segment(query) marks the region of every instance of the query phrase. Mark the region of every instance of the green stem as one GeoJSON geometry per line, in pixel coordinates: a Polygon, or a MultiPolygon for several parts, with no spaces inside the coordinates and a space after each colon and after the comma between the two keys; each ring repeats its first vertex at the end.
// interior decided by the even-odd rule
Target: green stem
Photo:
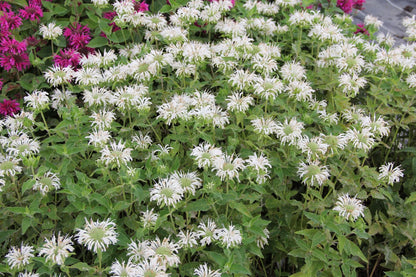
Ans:
{"type": "Polygon", "coordinates": [[[50,131],[47,124],[46,120],[42,111],[40,111],[43,122],[45,126],[45,130],[47,131],[49,137],[51,135],[50,132],[50,131]]]}

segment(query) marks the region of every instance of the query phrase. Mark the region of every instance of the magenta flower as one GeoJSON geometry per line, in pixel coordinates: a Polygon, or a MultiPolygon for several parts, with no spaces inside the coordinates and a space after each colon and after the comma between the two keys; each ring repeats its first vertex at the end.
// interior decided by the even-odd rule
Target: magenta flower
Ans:
{"type": "Polygon", "coordinates": [[[358,23],[357,26],[357,28],[355,32],[353,33],[355,34],[362,33],[368,36],[370,36],[370,35],[367,29],[366,29],[364,24],[362,23],[358,23]]]}
{"type": "Polygon", "coordinates": [[[24,53],[16,54],[12,54],[8,53],[4,54],[0,54],[0,66],[4,68],[7,72],[15,68],[19,71],[26,69],[30,66],[30,63],[28,55],[25,51],[24,53]]]}
{"type": "Polygon", "coordinates": [[[2,16],[0,18],[0,24],[3,29],[11,29],[9,30],[17,29],[22,23],[22,19],[13,12],[4,12],[2,16]]]}
{"type": "Polygon", "coordinates": [[[26,38],[25,37],[24,41],[28,47],[33,47],[38,45],[40,41],[40,40],[33,36],[30,36],[26,38]]]}
{"type": "Polygon", "coordinates": [[[60,50],[60,55],[56,55],[53,57],[55,66],[64,67],[73,66],[71,67],[76,68],[79,64],[80,59],[81,57],[80,53],[73,49],[68,48],[66,49],[60,50]]]}
{"type": "Polygon", "coordinates": [[[78,23],[77,22],[75,26],[73,25],[70,27],[65,28],[64,31],[63,35],[67,38],[70,46],[76,50],[83,48],[88,44],[91,39],[90,33],[90,29],[86,26],[84,26],[78,23]]]}
{"type": "Polygon", "coordinates": [[[367,1],[365,0],[355,0],[353,6],[355,9],[362,10],[363,8],[363,4],[367,1]]]}
{"type": "Polygon", "coordinates": [[[134,4],[134,8],[136,12],[145,12],[149,10],[149,6],[145,1],[141,2],[137,2],[134,0],[133,0],[134,4]]]}
{"type": "MultiPolygon", "coordinates": [[[[103,13],[103,17],[110,20],[113,20],[116,15],[117,17],[117,12],[113,11],[111,12],[105,12],[103,13]]],[[[117,26],[115,22],[111,22],[107,25],[112,26],[112,32],[115,32],[121,29],[119,26],[117,26]]],[[[103,33],[100,35],[106,37],[104,33],[103,33]]]]}
{"type": "Polygon", "coordinates": [[[0,52],[3,53],[8,53],[16,55],[24,52],[27,50],[27,47],[25,42],[20,42],[16,40],[9,37],[5,37],[1,39],[0,44],[0,52]]]}
{"type": "Polygon", "coordinates": [[[10,4],[6,2],[0,1],[0,10],[4,12],[11,12],[11,6],[10,4]]]}
{"type": "Polygon", "coordinates": [[[20,107],[19,103],[15,100],[9,100],[5,99],[1,104],[0,102],[0,114],[2,114],[4,116],[11,116],[20,111],[21,110],[20,107]]]}
{"type": "Polygon", "coordinates": [[[22,18],[31,20],[32,21],[39,21],[42,16],[43,18],[43,13],[42,9],[40,5],[38,5],[36,1],[29,1],[29,5],[19,10],[19,13],[22,18]]]}

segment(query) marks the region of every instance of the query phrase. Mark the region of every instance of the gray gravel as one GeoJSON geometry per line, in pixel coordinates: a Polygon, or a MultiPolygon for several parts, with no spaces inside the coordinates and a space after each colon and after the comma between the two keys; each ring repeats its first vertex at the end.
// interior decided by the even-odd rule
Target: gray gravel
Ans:
{"type": "Polygon", "coordinates": [[[416,14],[416,0],[367,0],[362,11],[358,11],[354,16],[355,22],[357,23],[364,22],[364,17],[368,14],[372,15],[376,17],[383,22],[383,26],[380,28],[380,32],[389,33],[395,38],[397,43],[403,43],[407,42],[402,38],[406,37],[405,28],[402,24],[402,19],[405,17],[410,17],[416,14]]]}

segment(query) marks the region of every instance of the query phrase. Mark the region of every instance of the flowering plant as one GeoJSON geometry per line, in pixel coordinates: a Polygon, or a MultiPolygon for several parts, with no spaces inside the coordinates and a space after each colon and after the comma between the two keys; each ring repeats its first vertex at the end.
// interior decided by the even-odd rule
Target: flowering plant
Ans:
{"type": "MultiPolygon", "coordinates": [[[[378,43],[355,31],[349,14],[334,14],[306,9],[299,0],[263,1],[197,0],[147,3],[135,0],[95,1],[88,3],[66,1],[62,4],[42,1],[42,6],[50,11],[34,12],[40,19],[33,18],[48,50],[37,52],[38,64],[40,85],[21,83],[26,92],[20,104],[3,101],[0,140],[1,238],[4,242],[0,271],[20,276],[65,275],[158,276],[315,276],[320,274],[340,276],[373,275],[382,271],[390,276],[412,274],[415,252],[412,247],[415,217],[411,212],[414,207],[414,134],[409,130],[416,122],[414,103],[416,48],[414,44],[396,46],[389,35],[379,36],[378,43]],[[43,21],[47,17],[71,14],[70,20],[43,21]]],[[[9,48],[8,39],[2,47],[21,53],[19,39],[9,48]]],[[[405,25],[414,26],[414,18],[408,18],[405,25]]]]}

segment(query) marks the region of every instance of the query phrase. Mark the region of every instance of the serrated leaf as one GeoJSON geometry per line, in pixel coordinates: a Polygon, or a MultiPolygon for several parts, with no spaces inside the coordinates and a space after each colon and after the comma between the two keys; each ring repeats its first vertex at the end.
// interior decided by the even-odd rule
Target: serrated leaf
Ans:
{"type": "Polygon", "coordinates": [[[416,192],[412,192],[410,196],[406,199],[405,204],[408,204],[413,202],[416,201],[416,192]]]}
{"type": "Polygon", "coordinates": [[[9,3],[18,5],[22,7],[28,6],[27,1],[25,0],[4,0],[5,2],[9,2],[9,3]]]}
{"type": "Polygon", "coordinates": [[[210,210],[211,207],[206,199],[198,199],[200,200],[195,200],[197,201],[187,203],[183,210],[186,212],[197,211],[206,211],[210,210]]]}
{"type": "Polygon", "coordinates": [[[230,272],[236,274],[245,274],[250,275],[251,273],[249,269],[244,266],[245,265],[233,263],[230,268],[230,272]]]}
{"type": "Polygon", "coordinates": [[[216,252],[210,251],[203,251],[203,253],[207,255],[209,259],[213,261],[221,267],[223,267],[227,261],[227,258],[222,254],[216,252]]]}
{"type": "Polygon", "coordinates": [[[87,45],[87,46],[92,48],[96,48],[100,47],[105,46],[108,44],[108,39],[100,36],[92,39],[87,45]]]}
{"type": "Polygon", "coordinates": [[[338,245],[340,252],[344,251],[347,254],[360,257],[363,261],[368,262],[367,258],[364,255],[359,247],[351,241],[346,238],[343,236],[339,236],[338,239],[339,241],[338,245]]]}
{"type": "Polygon", "coordinates": [[[234,201],[229,203],[230,207],[236,210],[242,214],[248,217],[252,217],[252,216],[250,212],[247,207],[243,204],[238,202],[234,202],[234,201]]]}
{"type": "Polygon", "coordinates": [[[24,235],[29,227],[31,226],[32,222],[32,218],[28,217],[24,217],[22,221],[22,235],[24,235]]]}
{"type": "Polygon", "coordinates": [[[32,189],[32,188],[36,182],[34,179],[29,179],[31,180],[27,180],[24,184],[23,182],[22,189],[22,195],[26,190],[31,189],[32,189]]]}
{"type": "Polygon", "coordinates": [[[121,201],[117,202],[113,209],[114,211],[118,211],[125,210],[129,207],[130,207],[130,203],[126,201],[121,201]]]}

